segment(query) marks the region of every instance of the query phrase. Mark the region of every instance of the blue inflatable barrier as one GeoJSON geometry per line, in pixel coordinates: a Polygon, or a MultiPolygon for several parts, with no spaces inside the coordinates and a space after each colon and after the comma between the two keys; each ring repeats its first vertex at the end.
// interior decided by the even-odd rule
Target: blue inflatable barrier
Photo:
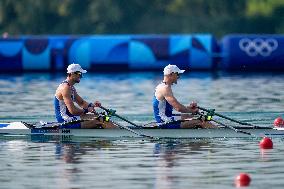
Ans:
{"type": "Polygon", "coordinates": [[[284,35],[228,35],[223,38],[221,42],[222,64],[222,68],[229,71],[279,71],[284,70],[284,35]]]}
{"type": "Polygon", "coordinates": [[[133,71],[162,70],[168,64],[177,64],[181,69],[202,70],[211,70],[216,62],[212,55],[216,53],[217,49],[217,43],[214,37],[209,34],[197,34],[193,35],[99,35],[77,36],[66,35],[60,36],[21,36],[16,38],[0,39],[0,72],[44,71],[55,72],[65,70],[69,64],[76,62],[89,71],[133,71]]]}

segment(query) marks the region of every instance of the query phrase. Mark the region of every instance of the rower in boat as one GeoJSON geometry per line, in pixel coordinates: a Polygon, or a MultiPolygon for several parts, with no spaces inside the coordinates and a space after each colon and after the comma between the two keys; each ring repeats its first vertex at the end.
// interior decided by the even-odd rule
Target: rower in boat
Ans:
{"type": "Polygon", "coordinates": [[[173,109],[181,113],[189,113],[194,114],[198,112],[198,108],[197,103],[193,102],[188,106],[181,104],[174,96],[172,89],[172,85],[177,83],[178,79],[180,78],[180,74],[184,73],[185,70],[181,70],[175,65],[170,65],[165,67],[163,72],[164,76],[163,81],[156,87],[153,99],[153,106],[154,116],[157,123],[159,127],[168,129],[189,128],[201,127],[204,128],[211,128],[216,127],[209,122],[202,119],[187,119],[194,117],[191,115],[181,115],[181,121],[175,121],[173,114],[173,109]]]}
{"type": "Polygon", "coordinates": [[[85,129],[96,128],[114,128],[116,127],[111,121],[107,122],[103,121],[103,119],[96,119],[97,115],[94,107],[99,107],[102,105],[98,100],[94,103],[88,103],[78,95],[74,86],[76,83],[80,83],[80,79],[82,78],[82,74],[88,72],[84,69],[78,64],[70,64],[67,69],[67,77],[58,87],[55,94],[54,102],[56,118],[59,123],[67,122],[71,122],[77,120],[84,120],[84,121],[66,125],[63,127],[72,128],[81,128],[85,129]],[[79,107],[75,106],[75,102],[79,106],[79,107]],[[91,114],[87,114],[90,112],[91,114]]]}

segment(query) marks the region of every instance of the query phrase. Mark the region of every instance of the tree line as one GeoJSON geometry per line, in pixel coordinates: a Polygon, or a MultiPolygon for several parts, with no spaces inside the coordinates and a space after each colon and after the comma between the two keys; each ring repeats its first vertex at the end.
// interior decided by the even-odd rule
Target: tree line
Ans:
{"type": "Polygon", "coordinates": [[[8,32],[10,36],[15,35],[28,35],[73,34],[77,35],[86,34],[153,34],[211,33],[218,37],[231,33],[261,33],[280,34],[284,32],[284,0],[171,0],[24,0],[20,1],[14,0],[0,0],[0,33],[8,32]]]}

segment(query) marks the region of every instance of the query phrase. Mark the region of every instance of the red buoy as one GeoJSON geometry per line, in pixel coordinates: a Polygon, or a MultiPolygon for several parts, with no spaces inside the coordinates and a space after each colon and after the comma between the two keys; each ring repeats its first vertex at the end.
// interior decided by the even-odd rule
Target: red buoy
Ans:
{"type": "Polygon", "coordinates": [[[235,184],[238,188],[239,187],[249,186],[251,180],[250,176],[246,173],[240,173],[235,179],[235,184]]]}
{"type": "Polygon", "coordinates": [[[284,122],[283,118],[279,117],[275,119],[274,122],[274,126],[277,127],[284,127],[284,122]]]}
{"type": "Polygon", "coordinates": [[[271,139],[267,137],[265,137],[260,141],[259,145],[261,149],[272,149],[273,147],[273,143],[271,139]]]}

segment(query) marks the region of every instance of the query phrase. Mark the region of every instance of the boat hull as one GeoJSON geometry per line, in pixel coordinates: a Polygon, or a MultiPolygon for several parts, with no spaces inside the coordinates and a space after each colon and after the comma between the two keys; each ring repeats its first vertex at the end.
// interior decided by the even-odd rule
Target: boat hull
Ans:
{"type": "Polygon", "coordinates": [[[229,128],[205,129],[153,129],[149,128],[143,129],[134,129],[139,135],[124,129],[71,129],[43,128],[29,129],[22,125],[19,121],[18,123],[12,126],[18,125],[20,127],[13,128],[9,127],[11,124],[2,125],[0,128],[0,135],[8,137],[9,136],[39,135],[50,136],[48,135],[69,136],[83,137],[104,138],[116,138],[137,137],[150,136],[156,138],[176,138],[174,139],[183,138],[233,138],[256,137],[263,137],[265,136],[273,138],[277,137],[280,138],[284,138],[284,129],[260,128],[259,129],[243,128],[238,130],[243,131],[247,133],[237,132],[229,128]]]}

